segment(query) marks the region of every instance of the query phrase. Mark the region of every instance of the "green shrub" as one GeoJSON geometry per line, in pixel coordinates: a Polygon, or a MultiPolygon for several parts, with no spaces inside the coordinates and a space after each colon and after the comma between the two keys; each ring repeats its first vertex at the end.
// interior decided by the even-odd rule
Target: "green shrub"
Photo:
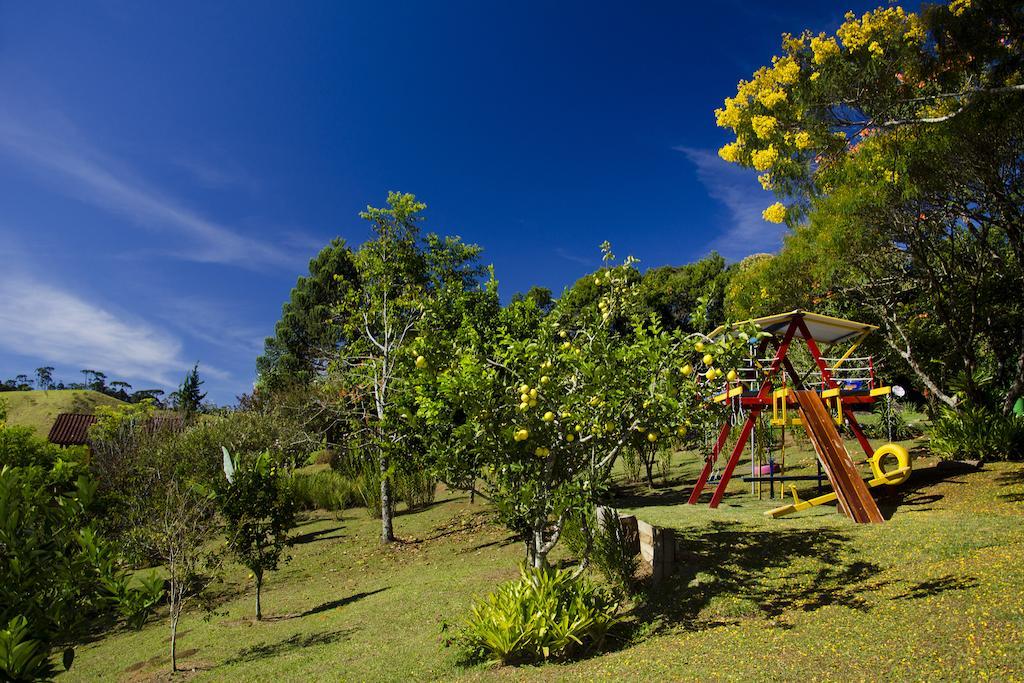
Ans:
{"type": "Polygon", "coordinates": [[[1012,415],[1007,416],[993,410],[981,407],[967,406],[958,411],[944,408],[929,432],[931,450],[944,459],[1016,460],[1024,458],[1024,418],[1012,415]]]}
{"type": "Polygon", "coordinates": [[[598,508],[610,517],[601,524],[596,524],[595,515],[575,516],[567,520],[563,529],[562,538],[571,554],[580,560],[587,560],[617,592],[629,594],[635,587],[635,577],[640,561],[638,554],[633,551],[633,546],[624,532],[616,514],[607,508],[598,508]]]}
{"type": "Polygon", "coordinates": [[[907,422],[902,406],[894,402],[880,401],[875,406],[872,412],[877,417],[877,421],[863,423],[862,428],[866,436],[875,439],[885,439],[892,442],[909,440],[921,435],[922,431],[918,426],[907,422]]]}
{"type": "Polygon", "coordinates": [[[565,659],[581,655],[600,647],[609,629],[618,622],[618,603],[609,592],[582,577],[574,578],[571,571],[548,568],[536,570],[523,567],[520,579],[506,584],[474,605],[459,639],[468,659],[493,664],[514,664],[565,659]]]}
{"type": "Polygon", "coordinates": [[[394,483],[395,499],[405,502],[410,510],[418,509],[433,502],[435,498],[437,482],[428,470],[422,469],[414,471],[400,471],[396,473],[394,483]]]}
{"type": "Polygon", "coordinates": [[[305,510],[316,510],[341,511],[356,504],[358,500],[357,483],[342,473],[331,470],[322,470],[310,473],[296,472],[292,478],[292,493],[298,508],[305,510]]]}
{"type": "MultiPolygon", "coordinates": [[[[124,616],[131,625],[139,626],[163,594],[161,580],[131,582],[114,545],[97,531],[93,514],[97,485],[88,477],[84,466],[69,454],[17,428],[0,428],[0,630],[0,680],[23,680],[50,677],[54,669],[50,656],[58,645],[65,645],[124,616]]],[[[73,652],[69,647],[64,654],[65,668],[71,665],[73,652]]]]}

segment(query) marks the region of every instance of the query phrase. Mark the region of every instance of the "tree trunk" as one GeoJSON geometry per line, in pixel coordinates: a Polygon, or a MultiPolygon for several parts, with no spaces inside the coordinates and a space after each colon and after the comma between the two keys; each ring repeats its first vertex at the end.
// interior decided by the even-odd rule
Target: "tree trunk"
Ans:
{"type": "Polygon", "coordinates": [[[171,626],[170,649],[171,672],[173,673],[177,672],[176,653],[176,632],[179,615],[172,604],[171,613],[171,626]]]}
{"type": "Polygon", "coordinates": [[[393,504],[390,478],[388,472],[388,463],[386,458],[381,458],[381,486],[380,490],[381,498],[381,519],[382,523],[381,542],[387,544],[394,542],[395,538],[393,528],[393,504]]]}
{"type": "Polygon", "coordinates": [[[543,526],[534,531],[533,564],[533,568],[540,569],[546,566],[546,559],[547,551],[545,545],[543,531],[543,526]]]}
{"type": "Polygon", "coordinates": [[[262,621],[261,598],[262,578],[262,574],[256,574],[256,621],[262,621]]]}

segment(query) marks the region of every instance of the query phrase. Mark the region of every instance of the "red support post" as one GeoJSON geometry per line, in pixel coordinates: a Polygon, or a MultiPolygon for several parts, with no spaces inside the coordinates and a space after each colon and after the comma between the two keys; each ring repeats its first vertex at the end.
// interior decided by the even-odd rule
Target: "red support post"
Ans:
{"type": "Polygon", "coordinates": [[[802,332],[807,346],[813,358],[818,366],[825,384],[829,389],[837,387],[816,343],[813,339],[801,316],[794,320],[802,332]]]}
{"type": "Polygon", "coordinates": [[[761,409],[755,409],[751,411],[746,420],[738,440],[733,450],[710,502],[708,507],[717,508],[726,490],[728,483],[737,464],[756,421],[760,414],[761,409]]]}
{"type": "Polygon", "coordinates": [[[865,453],[870,458],[874,456],[874,450],[855,417],[851,409],[844,407],[844,414],[849,422],[851,429],[865,453]]]}
{"type": "Polygon", "coordinates": [[[731,430],[731,425],[728,419],[722,427],[718,438],[713,448],[712,454],[707,459],[703,469],[688,500],[688,504],[697,504],[709,477],[731,430]]]}
{"type": "MultiPolygon", "coordinates": [[[[757,417],[763,408],[754,407],[751,411],[741,433],[740,438],[732,453],[711,500],[710,507],[717,507],[724,493],[757,417]]],[[[771,387],[771,380],[778,372],[787,355],[789,347],[797,328],[796,323],[800,320],[795,320],[788,328],[782,341],[779,345],[772,363],[761,385],[757,398],[760,403],[766,401],[771,387]]]]}

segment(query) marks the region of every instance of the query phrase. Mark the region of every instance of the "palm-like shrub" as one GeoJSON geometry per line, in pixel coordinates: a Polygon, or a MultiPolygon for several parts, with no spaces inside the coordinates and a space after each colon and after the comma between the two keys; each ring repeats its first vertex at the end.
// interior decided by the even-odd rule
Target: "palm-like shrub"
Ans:
{"type": "Polygon", "coordinates": [[[583,654],[600,646],[610,628],[618,622],[618,603],[608,591],[581,577],[574,577],[571,571],[551,568],[529,569],[523,567],[520,579],[506,584],[476,603],[461,634],[461,642],[470,659],[495,664],[513,664],[565,659],[583,654]]]}
{"type": "Polygon", "coordinates": [[[930,430],[930,447],[938,455],[946,459],[1015,460],[1024,458],[1024,419],[1017,416],[1007,415],[979,406],[967,406],[958,411],[945,408],[930,430]]]}

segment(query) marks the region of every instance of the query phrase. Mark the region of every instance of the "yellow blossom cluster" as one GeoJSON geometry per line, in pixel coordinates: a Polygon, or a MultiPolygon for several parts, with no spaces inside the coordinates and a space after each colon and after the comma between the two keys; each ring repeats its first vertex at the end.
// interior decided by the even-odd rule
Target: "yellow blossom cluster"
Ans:
{"type": "Polygon", "coordinates": [[[779,89],[769,89],[760,91],[757,96],[758,101],[766,107],[770,109],[787,100],[787,94],[785,90],[779,89]]]}
{"type": "Polygon", "coordinates": [[[751,118],[751,124],[754,131],[758,138],[763,139],[767,139],[777,130],[778,124],[778,120],[772,116],[762,115],[756,115],[751,118]]]}
{"type": "Polygon", "coordinates": [[[767,221],[773,223],[781,223],[785,220],[786,214],[786,208],[782,203],[776,202],[762,211],[762,217],[767,221]]]}
{"type": "Polygon", "coordinates": [[[806,131],[801,131],[796,134],[794,140],[795,144],[798,149],[803,150],[807,149],[812,146],[813,141],[811,135],[806,131]]]}
{"type": "Polygon", "coordinates": [[[823,32],[817,36],[811,38],[810,42],[813,58],[813,62],[818,65],[822,64],[832,57],[840,54],[840,48],[834,37],[827,37],[823,32]]]}
{"type": "Polygon", "coordinates": [[[972,0],[953,0],[950,4],[949,8],[953,15],[959,17],[972,7],[972,0]]]}
{"type": "Polygon", "coordinates": [[[766,173],[758,175],[758,180],[763,190],[769,191],[773,189],[773,185],[770,173],[766,173]]]}
{"type": "Polygon", "coordinates": [[[846,21],[837,31],[837,35],[846,49],[852,51],[866,47],[872,55],[879,56],[883,53],[882,42],[903,40],[909,43],[921,43],[925,38],[925,31],[920,19],[916,14],[907,14],[903,8],[897,7],[881,8],[864,14],[859,20],[853,12],[848,12],[845,17],[846,21]]]}
{"type": "Polygon", "coordinates": [[[739,162],[741,154],[741,149],[738,142],[734,142],[724,145],[718,152],[719,156],[724,160],[731,163],[735,163],[739,162]]]}
{"type": "Polygon", "coordinates": [[[751,156],[751,160],[753,165],[756,170],[761,172],[769,170],[779,158],[779,153],[773,143],[765,149],[754,151],[751,156]]]}

